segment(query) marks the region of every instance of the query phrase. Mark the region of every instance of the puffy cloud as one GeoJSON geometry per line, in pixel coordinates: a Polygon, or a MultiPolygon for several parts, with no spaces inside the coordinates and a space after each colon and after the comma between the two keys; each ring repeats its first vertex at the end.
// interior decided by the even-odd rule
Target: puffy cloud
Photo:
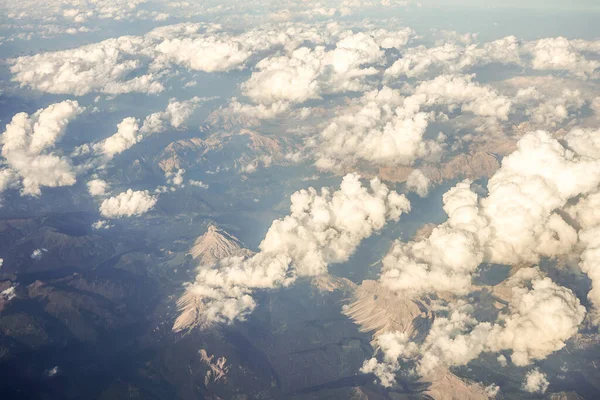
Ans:
{"type": "MultiPolygon", "coordinates": [[[[471,277],[482,263],[515,265],[532,264],[545,257],[557,257],[582,251],[580,267],[592,279],[592,291],[587,295],[596,307],[600,305],[598,263],[600,256],[599,226],[600,222],[598,186],[600,182],[600,161],[595,131],[576,129],[566,134],[560,142],[542,131],[528,133],[520,139],[514,152],[503,159],[501,167],[487,183],[487,195],[481,198],[472,190],[470,181],[461,182],[443,195],[443,208],[448,216],[447,221],[433,228],[429,235],[407,242],[396,241],[384,259],[380,283],[397,294],[416,300],[433,293],[450,303],[443,307],[429,306],[436,316],[424,341],[420,342],[415,352],[413,336],[397,333],[384,336],[380,330],[376,338],[383,354],[383,361],[370,360],[364,365],[365,370],[380,374],[386,385],[400,365],[398,359],[416,360],[416,372],[425,376],[435,376],[436,372],[449,366],[466,364],[485,352],[496,353],[510,351],[512,364],[523,366],[544,358],[563,347],[566,341],[576,333],[587,312],[572,290],[555,283],[537,268],[522,268],[494,289],[494,294],[508,304],[493,322],[480,322],[475,316],[475,308],[460,298],[472,290],[471,277]]],[[[594,324],[599,320],[596,314],[591,317],[594,324]]]]}
{"type": "Polygon", "coordinates": [[[579,234],[579,242],[582,249],[579,266],[584,273],[588,276],[591,281],[591,289],[587,296],[593,307],[593,310],[590,315],[591,322],[596,325],[600,325],[600,240],[598,239],[600,236],[600,192],[596,192],[581,198],[576,204],[569,206],[566,210],[570,217],[579,224],[582,228],[579,234]]]}
{"type": "Polygon", "coordinates": [[[468,44],[464,46],[454,42],[447,42],[442,45],[429,48],[423,45],[407,49],[401,58],[394,62],[385,72],[385,76],[389,79],[401,76],[416,78],[422,78],[428,75],[431,69],[437,73],[458,73],[463,72],[473,67],[492,63],[515,64],[521,64],[519,40],[512,35],[498,40],[480,45],[476,44],[468,44]]]}
{"type": "MultiPolygon", "coordinates": [[[[399,360],[412,359],[416,361],[416,372],[424,377],[433,376],[440,370],[452,366],[464,365],[486,352],[512,351],[511,360],[515,365],[522,366],[528,365],[537,360],[542,359],[565,346],[565,341],[576,333],[585,316],[585,309],[572,291],[553,282],[550,278],[544,277],[537,268],[532,268],[512,278],[513,289],[508,309],[500,314],[495,322],[479,322],[473,315],[474,307],[462,301],[450,304],[447,316],[437,314],[422,344],[416,344],[411,337],[403,333],[395,332],[383,334],[376,338],[376,343],[383,356],[383,363],[388,366],[378,368],[388,372],[399,369],[399,360]]],[[[385,373],[382,378],[390,383],[385,373]]]]}
{"type": "Polygon", "coordinates": [[[279,102],[290,102],[299,103],[319,97],[319,85],[317,78],[321,68],[321,63],[325,55],[325,50],[322,46],[313,51],[306,47],[294,51],[288,56],[278,56],[264,59],[259,62],[256,67],[258,71],[253,73],[250,79],[244,83],[242,87],[244,94],[256,102],[269,104],[279,102]]]}
{"type": "Polygon", "coordinates": [[[594,75],[595,70],[600,67],[600,61],[587,59],[571,44],[569,40],[563,37],[556,38],[546,38],[530,44],[530,49],[532,56],[532,68],[538,70],[553,70],[568,71],[577,76],[584,77],[588,77],[594,75]]]}
{"type": "Polygon", "coordinates": [[[111,159],[116,155],[130,148],[141,141],[144,136],[140,131],[138,120],[132,117],[124,118],[123,121],[117,125],[117,132],[111,136],[98,143],[93,145],[93,149],[96,153],[104,156],[109,159],[111,159]]]}
{"type": "Polygon", "coordinates": [[[408,177],[406,183],[408,190],[416,192],[420,197],[425,197],[429,194],[429,190],[431,185],[431,181],[419,170],[415,168],[408,177]]]}
{"type": "Polygon", "coordinates": [[[260,251],[250,258],[232,257],[221,260],[216,269],[200,269],[195,282],[189,285],[179,302],[182,315],[173,328],[177,330],[196,325],[203,326],[242,318],[256,306],[251,293],[257,289],[266,289],[289,285],[299,276],[313,276],[326,273],[329,264],[347,261],[362,240],[381,230],[388,220],[398,221],[402,213],[411,210],[407,198],[390,190],[377,179],[371,180],[368,187],[363,186],[355,173],[344,176],[340,189],[336,191],[324,187],[320,192],[312,188],[294,193],[291,198],[290,214],[282,219],[274,221],[259,247],[260,251]]]}
{"type": "Polygon", "coordinates": [[[0,193],[10,188],[18,188],[19,184],[19,176],[15,171],[10,168],[5,168],[0,170],[0,193]]]}
{"type": "Polygon", "coordinates": [[[112,225],[110,225],[108,221],[104,220],[98,220],[92,224],[92,228],[95,230],[111,229],[112,225]]]}
{"type": "Polygon", "coordinates": [[[339,170],[364,162],[378,166],[397,165],[410,165],[419,159],[435,159],[442,152],[442,145],[437,141],[424,138],[429,122],[435,118],[435,109],[441,107],[453,112],[458,108],[482,117],[503,120],[507,119],[512,105],[511,101],[490,88],[472,81],[472,77],[442,75],[432,80],[420,83],[409,97],[402,97],[399,91],[385,87],[381,89],[368,92],[357,101],[342,111],[317,137],[308,143],[317,150],[317,167],[329,170],[339,170]]]}
{"type": "Polygon", "coordinates": [[[210,37],[203,38],[179,38],[167,39],[160,43],[156,48],[160,61],[182,65],[190,69],[210,72],[231,70],[240,66],[252,55],[252,51],[248,48],[238,41],[208,36],[210,37]]]}
{"type": "Polygon", "coordinates": [[[116,196],[105,199],[100,206],[100,211],[101,215],[107,218],[118,218],[126,216],[138,216],[146,213],[156,205],[158,199],[154,196],[150,195],[148,191],[133,191],[131,188],[126,191],[121,193],[116,196]]]}
{"type": "Polygon", "coordinates": [[[503,160],[501,169],[491,178],[488,184],[489,195],[481,202],[494,233],[488,244],[489,261],[493,262],[514,264],[520,261],[536,262],[540,256],[551,256],[569,253],[576,240],[576,232],[554,211],[565,206],[569,199],[594,191],[600,182],[600,160],[577,155],[546,133],[540,131],[525,135],[518,143],[518,149],[503,160]]]}
{"type": "Polygon", "coordinates": [[[204,189],[208,189],[209,187],[209,185],[202,182],[203,181],[193,180],[191,179],[187,182],[192,186],[198,187],[204,189]]]}
{"type": "Polygon", "coordinates": [[[569,148],[578,154],[584,156],[594,159],[600,159],[600,129],[589,129],[577,128],[570,131],[565,138],[567,141],[569,148]]]}
{"type": "MultiPolygon", "coordinates": [[[[72,158],[78,162],[77,168],[79,172],[98,170],[106,168],[109,162],[116,156],[124,152],[139,143],[152,133],[161,131],[164,127],[163,123],[166,122],[159,119],[151,118],[156,114],[152,114],[146,118],[143,128],[140,128],[140,122],[137,118],[131,117],[127,117],[117,124],[117,131],[113,134],[100,141],[93,143],[86,143],[75,148],[71,155],[72,158]]],[[[102,192],[101,183],[94,180],[87,185],[91,195],[93,190],[97,190],[99,194],[102,192]],[[90,185],[94,185],[93,189],[90,185]]]]}
{"type": "Polygon", "coordinates": [[[274,28],[269,27],[252,29],[239,35],[224,32],[219,25],[185,23],[157,28],[143,36],[124,36],[72,49],[19,57],[12,60],[11,72],[14,80],[23,86],[49,93],[83,95],[93,92],[116,94],[135,92],[154,94],[162,92],[164,87],[160,80],[173,64],[193,70],[209,72],[224,71],[241,68],[251,55],[279,46],[296,47],[305,40],[321,42],[330,34],[318,28],[287,24],[274,28]]]}
{"type": "Polygon", "coordinates": [[[228,106],[218,110],[214,115],[214,117],[224,120],[231,120],[233,116],[237,117],[236,120],[243,120],[245,124],[251,126],[260,124],[262,120],[274,119],[283,113],[289,111],[291,107],[290,103],[277,102],[268,105],[262,104],[250,104],[242,103],[235,97],[231,99],[231,100],[228,106]]]}
{"type": "Polygon", "coordinates": [[[523,384],[523,390],[532,393],[545,393],[549,385],[549,383],[545,374],[541,372],[537,368],[528,372],[526,376],[525,380],[523,384]]]}
{"type": "Polygon", "coordinates": [[[166,130],[168,126],[177,129],[183,128],[186,123],[203,99],[194,96],[191,100],[179,101],[175,99],[171,99],[165,111],[155,113],[151,114],[145,118],[141,131],[144,134],[162,132],[166,130]]]}
{"type": "Polygon", "coordinates": [[[360,372],[367,374],[372,374],[376,376],[382,386],[386,387],[390,387],[394,385],[396,381],[396,374],[399,367],[393,363],[378,362],[377,358],[372,358],[365,361],[361,367],[360,372]]]}
{"type": "Polygon", "coordinates": [[[581,254],[581,261],[579,265],[582,271],[589,277],[592,282],[592,288],[588,294],[588,298],[592,304],[594,308],[593,312],[590,317],[593,324],[597,326],[600,325],[600,272],[598,267],[600,259],[600,245],[598,245],[597,237],[600,232],[599,228],[585,232],[582,236],[582,241],[585,243],[589,243],[588,248],[581,254]]]}
{"type": "Polygon", "coordinates": [[[167,171],[165,174],[166,180],[167,178],[167,183],[177,186],[183,186],[184,179],[183,176],[185,172],[185,169],[179,169],[176,171],[167,171]]]}
{"type": "Polygon", "coordinates": [[[459,107],[464,111],[470,112],[476,115],[484,117],[492,117],[501,120],[507,120],[510,112],[512,104],[511,100],[504,96],[500,95],[494,90],[489,87],[472,81],[472,77],[463,75],[441,75],[432,80],[423,82],[417,87],[413,96],[416,99],[412,103],[428,105],[429,106],[439,105],[446,106],[449,111],[452,111],[459,107]]]}
{"type": "Polygon", "coordinates": [[[384,48],[401,48],[407,43],[413,32],[409,29],[397,32],[388,32],[382,30],[349,34],[337,42],[335,49],[327,50],[323,45],[315,48],[302,47],[287,54],[268,57],[260,61],[250,79],[242,84],[243,93],[257,104],[270,105],[276,103],[302,103],[311,99],[317,99],[326,94],[354,91],[363,91],[368,87],[364,81],[365,78],[378,74],[378,69],[373,66],[384,62],[384,48]]]}
{"type": "Polygon", "coordinates": [[[86,158],[87,159],[81,169],[87,170],[97,168],[102,168],[117,155],[131,148],[149,135],[166,130],[168,125],[174,128],[181,128],[193,112],[202,99],[195,97],[190,100],[180,102],[172,99],[164,112],[153,113],[146,117],[141,128],[139,120],[133,117],[124,118],[117,126],[117,132],[101,141],[96,143],[85,144],[75,149],[72,156],[86,158]]]}
{"type": "Polygon", "coordinates": [[[501,354],[497,358],[498,363],[503,367],[506,367],[508,364],[508,362],[505,356],[501,354]]]}
{"type": "Polygon", "coordinates": [[[64,134],[68,123],[84,110],[77,102],[69,100],[53,104],[30,115],[23,113],[16,114],[6,128],[0,139],[2,146],[2,155],[8,168],[0,170],[0,188],[15,187],[20,180],[22,186],[21,194],[39,196],[42,186],[52,187],[71,186],[76,182],[76,174],[69,160],[53,151],[57,143],[64,134]]]}
{"type": "Polygon", "coordinates": [[[156,81],[157,77],[153,74],[142,75],[128,79],[140,66],[140,62],[129,56],[141,51],[144,42],[141,38],[124,36],[116,39],[111,39],[95,44],[87,45],[79,48],[20,57],[14,60],[11,69],[13,79],[23,86],[28,86],[34,89],[55,94],[71,94],[80,96],[93,92],[116,94],[131,92],[158,93],[164,89],[162,85],[156,81]]]}
{"type": "Polygon", "coordinates": [[[282,23],[251,28],[243,32],[228,32],[218,24],[185,23],[160,27],[142,36],[124,36],[72,49],[19,57],[10,61],[13,80],[23,86],[49,93],[83,95],[93,92],[116,94],[135,92],[154,94],[165,90],[162,80],[169,75],[175,65],[192,71],[219,72],[241,69],[261,58],[249,80],[243,84],[244,93],[256,104],[267,106],[277,103],[300,103],[326,94],[366,90],[368,77],[379,74],[384,68],[386,79],[392,80],[399,76],[423,78],[434,73],[464,73],[478,66],[497,63],[528,67],[534,70],[566,71],[578,77],[594,77],[600,61],[585,58],[584,52],[596,51],[598,46],[595,42],[573,41],[558,37],[523,43],[513,36],[482,44],[460,44],[460,40],[429,48],[424,46],[406,47],[415,32],[408,28],[396,31],[374,29],[357,32],[345,31],[336,24],[320,24],[282,23]],[[403,55],[389,67],[385,55],[385,49],[402,49],[403,55]],[[273,55],[274,50],[284,50],[273,55]]]}
{"type": "Polygon", "coordinates": [[[87,185],[88,189],[88,191],[91,195],[95,197],[98,196],[102,196],[106,194],[109,187],[108,183],[106,181],[99,179],[95,179],[88,181],[87,185]]]}
{"type": "Polygon", "coordinates": [[[396,374],[400,368],[399,360],[414,357],[419,348],[417,344],[411,341],[411,336],[407,333],[395,331],[397,332],[387,332],[377,336],[375,342],[384,359],[380,362],[374,357],[364,362],[360,372],[374,374],[383,386],[390,387],[394,385],[396,380],[396,374]]]}
{"type": "Polygon", "coordinates": [[[406,243],[397,241],[383,261],[382,283],[395,290],[413,293],[446,292],[465,294],[470,290],[471,275],[482,262],[514,265],[523,262],[535,263],[542,257],[553,257],[570,253],[577,242],[577,232],[556,211],[566,206],[569,199],[594,191],[600,182],[600,161],[577,155],[547,133],[540,131],[524,135],[518,143],[518,149],[503,160],[501,169],[488,181],[488,195],[481,199],[471,190],[469,181],[462,182],[443,195],[444,207],[449,220],[434,228],[428,238],[406,243]]]}
{"type": "Polygon", "coordinates": [[[522,283],[512,288],[512,296],[509,306],[510,313],[499,316],[501,325],[496,325],[492,330],[487,345],[491,351],[512,350],[511,361],[518,366],[528,365],[534,360],[543,359],[554,351],[560,350],[568,339],[576,333],[586,314],[586,310],[572,291],[553,282],[549,277],[538,277],[528,282],[532,288],[525,287],[522,283]]]}
{"type": "Polygon", "coordinates": [[[549,99],[545,99],[533,86],[517,91],[516,100],[528,106],[524,113],[530,118],[530,121],[540,126],[551,127],[555,127],[580,111],[585,104],[585,101],[579,90],[574,90],[564,89],[560,95],[553,96],[549,99]]]}
{"type": "Polygon", "coordinates": [[[466,72],[474,67],[492,64],[506,64],[547,71],[565,71],[579,78],[596,77],[595,71],[600,65],[599,61],[592,59],[587,59],[583,53],[587,51],[597,52],[598,47],[597,42],[575,40],[571,41],[563,37],[553,38],[546,38],[535,41],[523,42],[512,35],[498,40],[481,44],[461,44],[457,41],[447,42],[441,45],[433,47],[420,46],[408,48],[402,58],[395,61],[384,73],[390,79],[400,76],[405,76],[413,78],[421,78],[433,74],[466,72]]]}
{"type": "Polygon", "coordinates": [[[427,376],[434,373],[437,369],[449,365],[463,365],[476,358],[485,348],[486,340],[490,328],[490,324],[477,324],[477,320],[470,314],[468,306],[462,305],[451,311],[450,316],[436,318],[423,344],[419,350],[420,359],[417,366],[417,370],[420,375],[427,376]]]}
{"type": "Polygon", "coordinates": [[[448,215],[448,221],[434,228],[430,235],[422,240],[405,243],[397,240],[390,251],[383,260],[382,274],[380,279],[383,284],[395,291],[409,293],[417,296],[422,293],[435,292],[448,292],[466,294],[470,288],[471,274],[485,258],[482,246],[488,234],[487,222],[478,209],[478,199],[476,194],[471,191],[469,180],[457,185],[444,195],[444,209],[448,215]]]}
{"type": "Polygon", "coordinates": [[[146,53],[153,56],[152,68],[157,69],[170,64],[180,65],[192,70],[208,72],[227,71],[242,68],[251,56],[271,49],[276,46],[286,47],[290,51],[306,41],[320,43],[328,39],[330,32],[320,24],[313,25],[285,23],[278,25],[268,25],[248,30],[239,34],[227,32],[218,25],[210,24],[183,24],[159,28],[144,36],[147,40],[152,41],[152,47],[146,49],[146,53]]]}
{"type": "Polygon", "coordinates": [[[440,147],[436,142],[422,139],[428,124],[428,115],[423,112],[408,111],[401,106],[403,101],[399,91],[384,87],[383,89],[368,92],[361,98],[356,106],[352,106],[345,110],[329,124],[311,144],[317,149],[317,167],[329,170],[341,170],[350,165],[354,165],[362,160],[366,160],[376,164],[411,164],[418,158],[424,158],[440,152],[440,147]]]}

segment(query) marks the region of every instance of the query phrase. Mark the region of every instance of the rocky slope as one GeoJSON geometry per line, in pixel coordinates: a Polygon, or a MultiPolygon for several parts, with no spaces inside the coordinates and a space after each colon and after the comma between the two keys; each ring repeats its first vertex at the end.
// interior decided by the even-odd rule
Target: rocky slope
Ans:
{"type": "Polygon", "coordinates": [[[248,256],[252,254],[251,250],[246,249],[242,243],[234,236],[214,225],[209,225],[207,232],[201,236],[197,238],[189,252],[195,260],[199,261],[199,264],[203,266],[214,266],[220,259],[231,256],[248,256]]]}

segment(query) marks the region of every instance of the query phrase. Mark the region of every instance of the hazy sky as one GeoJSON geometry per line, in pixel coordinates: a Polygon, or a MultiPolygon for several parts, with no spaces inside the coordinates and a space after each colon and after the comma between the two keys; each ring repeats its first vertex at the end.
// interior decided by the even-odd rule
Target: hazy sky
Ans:
{"type": "Polygon", "coordinates": [[[423,0],[419,2],[424,5],[456,6],[460,6],[492,8],[517,8],[540,9],[580,10],[600,10],[600,2],[595,0],[577,0],[573,1],[553,0],[531,0],[527,1],[511,0],[492,1],[478,0],[448,0],[444,1],[436,0],[423,0]]]}

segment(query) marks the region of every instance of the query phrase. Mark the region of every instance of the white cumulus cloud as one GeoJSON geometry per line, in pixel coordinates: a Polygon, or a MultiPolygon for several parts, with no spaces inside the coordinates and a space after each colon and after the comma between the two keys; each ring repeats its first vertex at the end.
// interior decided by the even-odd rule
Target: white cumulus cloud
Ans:
{"type": "Polygon", "coordinates": [[[424,175],[422,171],[415,169],[411,173],[408,177],[406,183],[408,189],[417,193],[421,197],[425,197],[429,194],[429,190],[431,185],[431,181],[424,175]]]}
{"type": "Polygon", "coordinates": [[[549,383],[545,374],[539,371],[539,369],[533,369],[526,374],[525,380],[523,384],[523,390],[532,393],[545,393],[549,385],[549,383]]]}
{"type": "Polygon", "coordinates": [[[102,154],[109,159],[111,159],[116,155],[130,148],[141,141],[144,136],[140,131],[138,120],[132,117],[128,117],[118,124],[116,133],[93,146],[94,151],[99,154],[102,154]]]}
{"type": "Polygon", "coordinates": [[[102,196],[106,194],[109,187],[108,183],[106,181],[99,179],[95,179],[88,181],[87,185],[88,187],[88,191],[91,195],[95,197],[98,196],[102,196]]]}
{"type": "Polygon", "coordinates": [[[324,187],[320,192],[312,188],[294,193],[291,198],[290,214],[284,218],[274,221],[260,245],[260,252],[249,258],[234,257],[223,259],[215,269],[201,269],[194,283],[190,284],[179,302],[182,314],[174,326],[175,331],[195,325],[203,326],[221,322],[231,322],[236,319],[242,318],[256,306],[252,296],[253,290],[273,288],[290,285],[298,276],[313,276],[326,273],[329,264],[347,261],[362,240],[382,229],[388,220],[398,221],[402,213],[411,210],[407,198],[390,190],[377,179],[371,180],[368,186],[363,186],[355,173],[344,176],[340,189],[336,191],[324,187]]]}
{"type": "Polygon", "coordinates": [[[62,137],[70,121],[83,112],[83,108],[75,101],[69,100],[53,104],[30,115],[26,113],[20,113],[15,115],[0,138],[0,143],[2,147],[2,155],[7,168],[0,170],[0,189],[22,186],[21,193],[26,195],[40,196],[42,186],[51,187],[72,186],[76,181],[76,173],[69,159],[61,155],[55,148],[57,143],[62,137]]]}
{"type": "Polygon", "coordinates": [[[126,191],[121,193],[116,196],[105,199],[100,206],[100,211],[101,215],[107,218],[114,218],[136,216],[143,215],[153,208],[157,202],[157,197],[153,196],[147,191],[133,191],[131,188],[126,191]]]}

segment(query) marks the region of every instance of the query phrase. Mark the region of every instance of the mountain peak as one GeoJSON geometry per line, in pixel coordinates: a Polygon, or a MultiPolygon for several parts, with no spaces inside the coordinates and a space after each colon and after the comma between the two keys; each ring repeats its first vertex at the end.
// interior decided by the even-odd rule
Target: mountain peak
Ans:
{"type": "Polygon", "coordinates": [[[236,236],[232,235],[211,223],[205,233],[196,239],[192,247],[189,252],[193,258],[199,260],[201,266],[212,266],[218,263],[221,259],[232,256],[248,256],[252,254],[251,250],[246,249],[240,240],[236,236]]]}

